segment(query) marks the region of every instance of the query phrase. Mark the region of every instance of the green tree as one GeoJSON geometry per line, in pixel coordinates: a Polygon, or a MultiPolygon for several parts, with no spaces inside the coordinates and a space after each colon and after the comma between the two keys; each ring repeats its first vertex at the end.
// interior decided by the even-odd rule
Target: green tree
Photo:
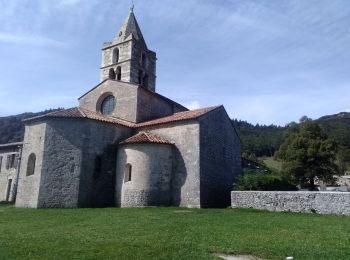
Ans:
{"type": "Polygon", "coordinates": [[[309,120],[304,120],[298,125],[293,125],[288,128],[282,145],[276,154],[276,158],[283,160],[283,171],[290,176],[303,187],[307,187],[311,190],[315,190],[315,177],[325,181],[331,180],[334,175],[338,173],[338,168],[336,163],[337,145],[335,141],[331,140],[316,122],[309,120]]]}
{"type": "Polygon", "coordinates": [[[345,147],[339,147],[339,150],[337,156],[337,162],[340,172],[341,175],[346,174],[346,171],[349,170],[350,166],[350,149],[349,149],[345,147]]]}
{"type": "Polygon", "coordinates": [[[260,172],[252,170],[245,170],[243,175],[239,176],[235,183],[234,188],[236,190],[245,190],[268,191],[293,191],[297,190],[296,186],[291,183],[288,179],[276,173],[272,172],[260,172]]]}

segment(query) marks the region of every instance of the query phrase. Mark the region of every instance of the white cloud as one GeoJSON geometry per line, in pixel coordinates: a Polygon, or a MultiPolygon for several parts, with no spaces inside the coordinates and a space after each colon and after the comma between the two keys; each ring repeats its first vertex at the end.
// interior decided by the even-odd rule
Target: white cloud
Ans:
{"type": "Polygon", "coordinates": [[[190,102],[186,104],[185,103],[185,107],[186,107],[191,110],[198,109],[200,108],[200,104],[199,101],[192,101],[190,102]]]}
{"type": "Polygon", "coordinates": [[[0,42],[11,43],[21,44],[39,46],[64,47],[65,43],[55,40],[35,35],[29,35],[15,34],[4,32],[0,32],[0,42]]]}

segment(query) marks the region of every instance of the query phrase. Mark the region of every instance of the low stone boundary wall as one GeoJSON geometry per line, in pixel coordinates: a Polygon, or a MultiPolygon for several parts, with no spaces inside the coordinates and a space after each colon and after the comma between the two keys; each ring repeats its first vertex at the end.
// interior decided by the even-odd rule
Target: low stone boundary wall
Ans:
{"type": "Polygon", "coordinates": [[[300,191],[302,192],[293,191],[295,192],[271,191],[231,191],[231,204],[232,208],[250,208],[273,211],[286,211],[297,212],[327,214],[346,215],[350,215],[350,192],[308,192],[300,191]]]}

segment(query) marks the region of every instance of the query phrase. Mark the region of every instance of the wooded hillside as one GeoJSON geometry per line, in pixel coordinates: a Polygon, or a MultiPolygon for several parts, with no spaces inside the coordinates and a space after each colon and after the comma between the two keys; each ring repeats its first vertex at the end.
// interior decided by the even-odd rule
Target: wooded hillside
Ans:
{"type": "MultiPolygon", "coordinates": [[[[274,125],[254,125],[244,121],[234,119],[233,122],[240,137],[242,142],[242,151],[244,155],[252,155],[258,157],[272,157],[279,148],[283,141],[283,137],[287,126],[283,127],[274,125]]],[[[343,112],[338,114],[321,117],[315,121],[320,124],[327,134],[339,144],[341,148],[340,156],[344,157],[346,161],[350,161],[350,113],[343,112]]],[[[0,117],[0,144],[11,142],[23,141],[24,127],[22,120],[28,118],[59,110],[60,109],[51,109],[37,113],[25,113],[17,115],[5,117],[0,117]]]]}
{"type": "Polygon", "coordinates": [[[15,142],[19,142],[23,140],[24,132],[24,126],[22,122],[23,119],[25,119],[37,116],[51,112],[53,112],[60,109],[50,109],[41,112],[35,113],[25,113],[17,115],[5,117],[0,117],[0,144],[15,142]]]}

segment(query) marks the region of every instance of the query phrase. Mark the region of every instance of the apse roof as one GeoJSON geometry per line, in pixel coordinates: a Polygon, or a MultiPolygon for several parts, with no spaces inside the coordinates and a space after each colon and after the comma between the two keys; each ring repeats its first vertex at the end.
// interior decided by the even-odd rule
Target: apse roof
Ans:
{"type": "Polygon", "coordinates": [[[172,144],[171,142],[157,135],[153,134],[149,132],[142,131],[135,135],[127,139],[120,143],[121,144],[130,144],[147,143],[166,144],[172,144]]]}

